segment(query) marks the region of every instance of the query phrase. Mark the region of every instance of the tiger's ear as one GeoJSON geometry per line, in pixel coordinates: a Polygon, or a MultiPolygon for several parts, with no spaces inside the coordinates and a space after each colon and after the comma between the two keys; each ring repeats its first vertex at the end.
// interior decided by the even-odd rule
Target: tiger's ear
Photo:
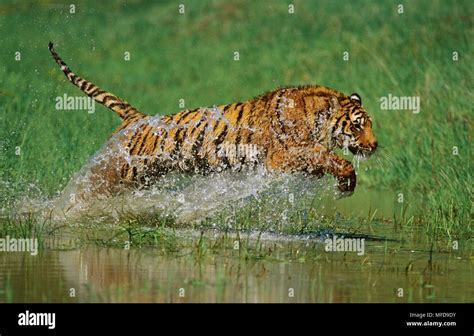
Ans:
{"type": "Polygon", "coordinates": [[[338,112],[340,108],[340,106],[338,98],[335,96],[330,96],[329,100],[330,108],[330,115],[332,115],[338,112]]]}
{"type": "Polygon", "coordinates": [[[350,95],[350,99],[353,101],[357,102],[361,105],[362,105],[362,101],[360,96],[356,93],[354,93],[350,95]]]}

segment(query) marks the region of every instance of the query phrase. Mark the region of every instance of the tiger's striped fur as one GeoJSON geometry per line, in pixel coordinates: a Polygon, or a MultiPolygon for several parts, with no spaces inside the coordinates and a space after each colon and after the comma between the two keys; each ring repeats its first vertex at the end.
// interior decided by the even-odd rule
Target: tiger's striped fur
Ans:
{"type": "Polygon", "coordinates": [[[299,86],[279,88],[247,101],[205,108],[198,108],[160,117],[145,115],[123,100],[74,74],[54,50],[51,42],[49,47],[54,59],[69,80],[89,96],[116,112],[123,121],[115,132],[109,146],[118,146],[121,152],[94,167],[96,182],[101,181],[96,191],[102,194],[113,194],[123,185],[145,186],[163,174],[170,171],[192,172],[205,174],[229,169],[239,170],[260,164],[272,171],[293,172],[301,171],[319,177],[328,172],[337,178],[339,190],[351,194],[357,182],[352,163],[333,152],[336,147],[350,149],[354,154],[369,155],[375,151],[377,143],[372,132],[372,121],[362,106],[361,98],[356,93],[350,96],[323,86],[299,86]],[[222,154],[221,147],[226,144],[236,147],[251,146],[258,149],[257,155],[238,154],[235,150],[222,154]]]}

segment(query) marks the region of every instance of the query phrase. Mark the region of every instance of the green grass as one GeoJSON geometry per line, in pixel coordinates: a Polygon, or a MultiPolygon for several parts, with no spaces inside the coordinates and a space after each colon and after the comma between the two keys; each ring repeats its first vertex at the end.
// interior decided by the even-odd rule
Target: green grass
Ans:
{"type": "MultiPolygon", "coordinates": [[[[332,1],[294,1],[296,14],[288,15],[286,2],[268,1],[182,1],[186,6],[186,15],[178,15],[177,3],[170,1],[137,1],[130,4],[104,4],[87,1],[77,5],[75,14],[68,14],[69,4],[63,6],[47,1],[25,5],[0,3],[2,51],[0,58],[0,183],[1,205],[6,208],[20,195],[42,194],[49,196],[61,190],[69,179],[104,142],[120,120],[105,107],[97,106],[94,115],[83,111],[55,111],[54,98],[64,94],[79,95],[79,90],[68,83],[49,55],[47,45],[50,40],[56,43],[58,51],[75,72],[124,98],[148,114],[168,114],[178,110],[178,100],[184,97],[187,107],[207,106],[246,99],[281,85],[300,84],[320,84],[333,87],[346,93],[358,92],[374,121],[374,129],[382,148],[373,158],[361,164],[358,188],[389,189],[418,199],[419,208],[410,217],[397,212],[389,224],[408,233],[416,232],[445,239],[466,239],[472,235],[472,172],[471,154],[473,127],[472,117],[473,89],[472,75],[473,5],[468,0],[449,3],[440,0],[407,2],[401,16],[396,11],[397,1],[356,1],[342,4],[332,1]],[[384,111],[379,108],[379,97],[389,95],[421,96],[421,111],[418,115],[407,111],[384,111]],[[350,51],[350,62],[343,62],[343,51],[350,51]],[[240,62],[233,61],[233,51],[240,51],[240,62]],[[459,62],[452,61],[452,51],[459,52],[459,62]],[[124,51],[131,52],[131,61],[124,61],[124,51]],[[21,52],[21,61],[14,61],[16,51],[21,52]],[[459,155],[452,155],[453,146],[458,147],[459,155]]],[[[311,221],[295,212],[289,220],[292,232],[303,232],[332,223],[311,221]]],[[[261,227],[244,211],[235,215],[238,228],[261,227]]],[[[364,228],[364,222],[375,219],[355,218],[344,221],[349,225],[364,228]]],[[[140,240],[139,233],[129,235],[140,240]]]]}
{"type": "Polygon", "coordinates": [[[39,221],[37,217],[33,215],[26,215],[28,216],[12,217],[0,218],[0,236],[2,239],[8,236],[15,238],[36,238],[38,241],[38,249],[43,249],[45,240],[45,239],[55,234],[56,228],[47,219],[39,221]]]}

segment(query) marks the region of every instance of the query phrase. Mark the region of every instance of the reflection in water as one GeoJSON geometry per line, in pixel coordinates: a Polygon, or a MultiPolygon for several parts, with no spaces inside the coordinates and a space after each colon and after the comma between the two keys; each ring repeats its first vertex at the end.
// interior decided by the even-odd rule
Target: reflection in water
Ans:
{"type": "Polygon", "coordinates": [[[285,262],[273,260],[252,261],[239,258],[238,254],[210,255],[198,260],[190,254],[179,257],[162,256],[152,249],[133,249],[129,250],[91,247],[79,250],[65,251],[45,251],[36,257],[20,253],[0,253],[0,302],[253,302],[473,302],[474,292],[471,282],[473,271],[471,262],[452,255],[436,254],[431,268],[427,270],[428,252],[399,251],[395,253],[384,253],[384,243],[370,243],[368,249],[370,253],[360,258],[354,254],[326,253],[320,243],[315,243],[321,251],[321,257],[316,260],[293,258],[285,262]],[[397,294],[397,288],[404,288],[404,296],[400,298],[397,294]],[[76,297],[70,297],[72,287],[76,297]]]}

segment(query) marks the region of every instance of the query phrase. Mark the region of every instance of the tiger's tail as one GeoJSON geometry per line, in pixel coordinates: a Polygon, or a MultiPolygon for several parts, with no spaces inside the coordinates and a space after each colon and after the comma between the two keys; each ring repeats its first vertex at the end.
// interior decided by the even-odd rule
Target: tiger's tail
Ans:
{"type": "Polygon", "coordinates": [[[129,121],[133,119],[139,119],[147,115],[145,115],[127,102],[116,96],[108,92],[103,90],[94,84],[78,76],[70,70],[66,64],[56,52],[54,49],[52,41],[47,45],[55,61],[60,67],[70,82],[81,89],[85,94],[117,113],[124,121],[129,121]]]}

